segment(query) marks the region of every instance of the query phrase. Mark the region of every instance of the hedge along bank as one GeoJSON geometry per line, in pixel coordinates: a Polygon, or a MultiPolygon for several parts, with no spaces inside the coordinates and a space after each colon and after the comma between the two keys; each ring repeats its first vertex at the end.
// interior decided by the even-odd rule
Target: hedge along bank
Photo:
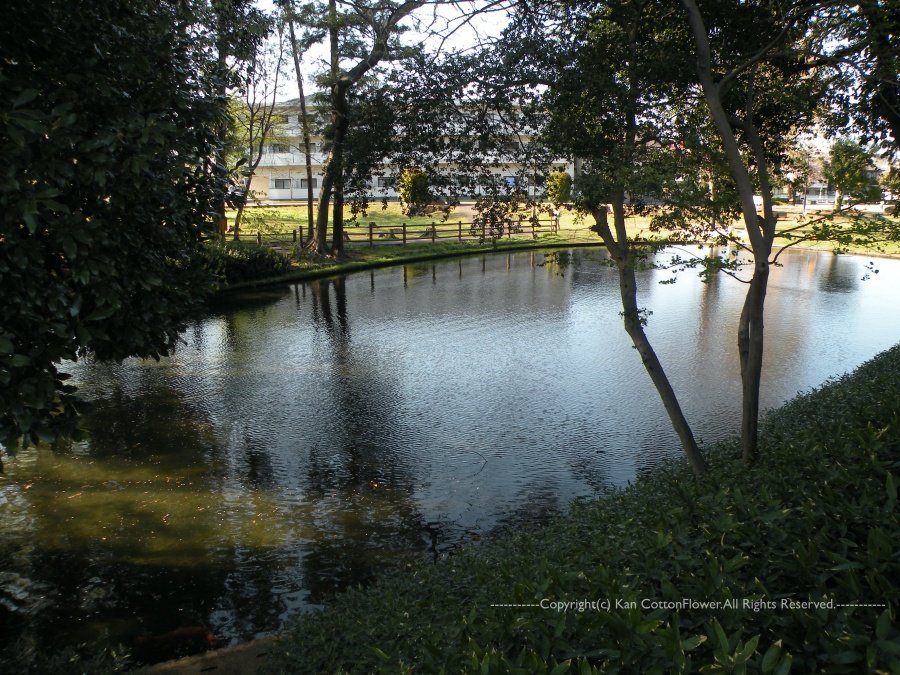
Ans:
{"type": "Polygon", "coordinates": [[[900,595],[900,529],[896,508],[900,447],[900,345],[870,361],[853,374],[794,400],[765,418],[762,455],[753,467],[740,462],[736,442],[710,449],[710,472],[698,481],[681,460],[663,466],[633,486],[590,503],[575,503],[563,517],[543,528],[476,549],[470,548],[435,565],[413,564],[369,588],[340,594],[323,612],[303,617],[281,640],[276,666],[283,672],[613,672],[882,673],[900,672],[900,635],[895,617],[900,595]]]}

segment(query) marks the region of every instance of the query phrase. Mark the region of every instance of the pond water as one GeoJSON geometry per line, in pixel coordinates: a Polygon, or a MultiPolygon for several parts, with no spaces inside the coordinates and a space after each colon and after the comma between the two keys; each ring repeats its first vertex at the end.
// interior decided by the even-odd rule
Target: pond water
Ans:
{"type": "MultiPolygon", "coordinates": [[[[220,645],[276,631],[288,617],[327,602],[328,595],[409,557],[439,557],[460,544],[535,521],[571,501],[629,482],[678,450],[677,440],[620,322],[616,272],[600,264],[601,251],[491,255],[378,270],[239,296],[190,327],[177,354],[160,362],[133,360],[118,365],[79,363],[70,368],[91,406],[86,418],[90,439],[64,451],[39,448],[8,461],[0,482],[0,640],[46,643],[124,642],[147,660],[172,656],[169,636],[193,636],[176,648],[190,650],[211,631],[220,645]]],[[[879,260],[867,281],[867,259],[798,252],[773,271],[768,298],[763,406],[770,408],[859,364],[900,340],[900,261],[879,260]]],[[[672,285],[657,284],[667,273],[651,271],[641,275],[640,303],[652,311],[648,331],[699,438],[706,443],[734,434],[739,426],[739,378],[735,330],[746,286],[725,277],[705,284],[688,274],[672,285]]]]}

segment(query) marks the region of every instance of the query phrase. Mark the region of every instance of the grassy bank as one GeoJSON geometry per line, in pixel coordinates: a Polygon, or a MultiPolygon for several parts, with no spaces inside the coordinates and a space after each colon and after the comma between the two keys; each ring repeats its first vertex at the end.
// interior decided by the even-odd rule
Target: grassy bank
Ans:
{"type": "MultiPolygon", "coordinates": [[[[290,261],[289,266],[275,275],[267,274],[258,279],[252,279],[230,283],[224,290],[229,292],[278,283],[299,281],[403,263],[413,263],[478,253],[578,246],[593,246],[600,245],[599,239],[592,233],[593,239],[586,236],[578,237],[565,234],[546,234],[535,239],[527,238],[502,239],[495,242],[455,241],[374,247],[356,246],[347,249],[343,258],[339,260],[304,256],[290,261]]],[[[256,247],[249,243],[248,248],[256,247]]]]}
{"type": "MultiPolygon", "coordinates": [[[[472,253],[565,246],[602,245],[600,237],[589,229],[590,222],[569,210],[562,210],[559,231],[540,233],[536,237],[520,236],[481,243],[475,239],[457,241],[454,234],[441,230],[437,242],[423,241],[425,229],[437,220],[434,215],[413,217],[404,216],[398,203],[390,203],[385,210],[376,205],[369,214],[354,221],[349,210],[345,213],[347,231],[354,243],[347,246],[346,255],[339,261],[324,257],[310,257],[294,245],[292,231],[305,229],[306,210],[304,205],[280,206],[262,206],[248,209],[243,229],[244,237],[240,244],[228,243],[225,262],[220,259],[213,266],[219,268],[226,290],[239,290],[268,284],[297,281],[405,262],[416,262],[472,253]],[[293,247],[295,255],[281,262],[252,254],[258,231],[269,244],[277,244],[282,252],[293,247]],[[369,221],[379,228],[375,246],[366,245],[369,235],[369,221]],[[400,246],[396,227],[407,224],[408,243],[400,246]],[[386,240],[384,232],[392,233],[386,240]]],[[[794,230],[795,235],[803,234],[803,223],[818,219],[819,213],[803,214],[795,208],[782,206],[779,212],[779,230],[794,230]]],[[[665,232],[650,233],[648,216],[626,218],[627,233],[632,237],[661,239],[665,232]]],[[[900,243],[884,243],[877,249],[855,244],[845,245],[846,252],[856,254],[900,256],[900,243]]],[[[471,220],[474,216],[471,203],[455,208],[450,218],[451,223],[471,220]]],[[[798,247],[832,251],[836,245],[831,242],[806,241],[798,247]]],[[[788,245],[789,239],[777,238],[776,246],[788,245]]],[[[732,224],[740,231],[741,223],[736,221],[732,224]]]]}
{"type": "Polygon", "coordinates": [[[281,639],[277,668],[283,672],[577,672],[666,673],[670,672],[829,673],[900,672],[900,632],[896,621],[900,590],[900,566],[897,482],[900,477],[900,345],[874,359],[849,376],[796,399],[765,419],[761,458],[751,468],[734,459],[737,446],[726,444],[710,450],[711,469],[705,478],[695,481],[684,463],[672,462],[633,486],[592,503],[576,504],[564,517],[540,530],[460,553],[436,565],[414,565],[365,590],[343,593],[323,612],[305,617],[281,639]]]}

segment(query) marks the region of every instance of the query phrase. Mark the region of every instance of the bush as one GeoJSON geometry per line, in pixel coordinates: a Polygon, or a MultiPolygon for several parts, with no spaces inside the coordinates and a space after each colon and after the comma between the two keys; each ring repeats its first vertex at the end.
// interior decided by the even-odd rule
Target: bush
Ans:
{"type": "Polygon", "coordinates": [[[242,282],[275,277],[288,272],[290,264],[287,258],[271,249],[250,243],[229,241],[208,243],[206,250],[206,265],[219,281],[220,287],[242,282]]]}
{"type": "Polygon", "coordinates": [[[683,461],[669,463],[635,485],[589,504],[575,504],[566,516],[534,533],[519,535],[489,547],[468,550],[436,565],[416,565],[365,590],[343,593],[324,612],[303,617],[281,643],[280,667],[286,672],[486,672],[672,673],[900,672],[900,634],[895,623],[900,594],[900,565],[896,478],[900,464],[900,346],[860,368],[855,374],[797,399],[766,419],[760,460],[750,467],[739,460],[737,442],[711,449],[709,474],[697,480],[683,461]],[[598,602],[559,612],[534,606],[544,601],[598,602]]]}
{"type": "Polygon", "coordinates": [[[571,201],[572,178],[569,174],[563,171],[558,170],[553,172],[548,176],[547,183],[547,199],[553,204],[557,206],[571,201]]]}
{"type": "Polygon", "coordinates": [[[399,197],[403,208],[403,212],[407,215],[411,215],[411,211],[428,203],[430,199],[428,176],[420,170],[416,169],[404,169],[399,176],[398,187],[399,197]]]}

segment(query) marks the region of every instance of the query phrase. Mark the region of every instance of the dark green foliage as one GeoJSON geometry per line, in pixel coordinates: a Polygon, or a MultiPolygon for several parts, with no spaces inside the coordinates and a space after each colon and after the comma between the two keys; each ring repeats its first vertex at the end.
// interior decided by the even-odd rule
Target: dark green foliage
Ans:
{"type": "Polygon", "coordinates": [[[0,97],[5,102],[0,117],[0,219],[0,295],[3,305],[0,333],[0,443],[13,453],[20,436],[28,443],[74,433],[76,398],[57,369],[58,362],[91,353],[102,359],[162,355],[174,345],[181,325],[212,284],[199,262],[202,234],[215,197],[213,125],[222,117],[222,103],[211,95],[212,87],[198,77],[204,47],[185,3],[120,0],[49,0],[38,3],[16,3],[6,8],[0,27],[0,97]]]}
{"type": "Polygon", "coordinates": [[[209,244],[206,249],[207,268],[215,277],[222,286],[248,281],[276,277],[288,271],[290,265],[286,257],[269,248],[247,243],[230,241],[225,243],[218,242],[209,244]]]}
{"type": "Polygon", "coordinates": [[[751,467],[733,458],[734,446],[711,451],[709,473],[697,481],[683,462],[668,464],[634,486],[593,503],[576,504],[565,517],[535,533],[515,536],[496,545],[462,552],[436,565],[415,565],[367,590],[344,593],[321,613],[305,617],[282,643],[281,672],[566,672],[673,673],[900,672],[900,635],[895,618],[900,597],[900,524],[897,517],[897,482],[900,477],[900,347],[896,347],[839,381],[796,399],[765,419],[759,460],[751,467]],[[491,607],[495,604],[538,604],[542,601],[612,601],[611,609],[557,611],[530,607],[491,607]],[[641,608],[642,599],[660,603],[737,601],[737,608],[641,608]],[[834,601],[831,607],[781,608],[782,601],[834,601]],[[615,600],[638,602],[635,608],[615,608],[615,600]]]}

